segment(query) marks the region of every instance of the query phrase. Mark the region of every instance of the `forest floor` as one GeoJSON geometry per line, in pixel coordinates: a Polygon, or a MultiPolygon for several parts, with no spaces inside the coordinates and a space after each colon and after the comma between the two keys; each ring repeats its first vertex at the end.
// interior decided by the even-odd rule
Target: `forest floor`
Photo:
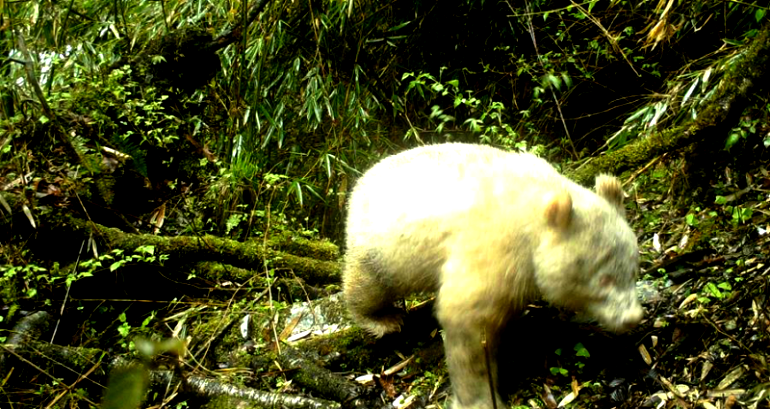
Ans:
{"type": "MultiPolygon", "coordinates": [[[[0,386],[13,406],[62,404],[94,406],[107,386],[107,400],[131,402],[122,395],[109,397],[111,391],[131,391],[147,405],[186,404],[210,408],[243,405],[296,408],[445,408],[451,388],[443,353],[442,332],[432,313],[431,295],[403,300],[408,313],[402,331],[376,340],[350,323],[339,290],[339,248],[330,242],[289,233],[245,242],[209,236],[169,236],[128,233],[72,218],[58,218],[42,225],[23,247],[56,260],[63,254],[78,254],[81,242],[102,250],[97,259],[49,269],[50,277],[34,266],[5,271],[5,283],[14,283],[12,274],[25,274],[24,288],[4,287],[4,292],[24,291],[17,304],[2,305],[11,334],[0,352],[0,386]],[[105,379],[138,352],[144,359],[142,369],[127,378],[105,379]],[[34,285],[72,280],[74,285],[45,294],[45,305],[35,301],[34,285]],[[162,339],[180,339],[184,344],[162,343],[162,339]],[[153,392],[146,396],[140,391],[149,384],[153,392]],[[136,388],[121,387],[121,381],[137,384],[136,388]]],[[[501,343],[499,387],[517,409],[569,407],[618,408],[654,407],[753,408],[768,407],[770,392],[770,245],[770,175],[765,163],[753,163],[740,179],[727,168],[713,175],[710,189],[687,187],[671,164],[650,166],[643,173],[625,177],[629,220],[638,235],[642,262],[638,290],[647,314],[641,325],[627,334],[614,335],[574,314],[539,303],[532,304],[524,315],[510,323],[501,343]]],[[[57,192],[42,173],[35,189],[57,192]]],[[[24,214],[18,214],[13,228],[29,227],[24,214]]]]}

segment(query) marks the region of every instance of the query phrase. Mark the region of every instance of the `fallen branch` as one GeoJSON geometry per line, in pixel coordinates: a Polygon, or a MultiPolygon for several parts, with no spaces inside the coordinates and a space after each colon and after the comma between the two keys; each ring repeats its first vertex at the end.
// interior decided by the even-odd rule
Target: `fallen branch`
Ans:
{"type": "MultiPolygon", "coordinates": [[[[183,380],[186,391],[207,397],[216,397],[225,398],[222,407],[242,407],[245,401],[252,405],[256,404],[265,408],[308,409],[336,409],[341,408],[340,404],[332,401],[289,394],[266,392],[247,387],[232,385],[208,378],[193,376],[188,376],[183,380]]],[[[151,376],[151,382],[164,385],[174,382],[177,378],[172,371],[152,371],[151,376]]]]}
{"type": "Polygon", "coordinates": [[[65,223],[59,223],[51,233],[61,240],[82,240],[91,236],[101,245],[111,250],[120,249],[130,252],[141,246],[154,246],[157,254],[166,254],[173,260],[190,264],[203,261],[224,263],[255,271],[262,271],[267,263],[268,268],[273,268],[277,271],[290,270],[297,276],[312,284],[327,284],[340,282],[340,267],[338,262],[294,255],[274,248],[306,249],[307,254],[315,254],[329,259],[336,254],[332,247],[337,248],[330,242],[320,242],[310,245],[311,241],[289,241],[285,238],[270,242],[265,246],[256,241],[242,242],[209,235],[199,236],[186,236],[166,237],[149,234],[131,234],[112,228],[74,218],[68,217],[65,223]]]}

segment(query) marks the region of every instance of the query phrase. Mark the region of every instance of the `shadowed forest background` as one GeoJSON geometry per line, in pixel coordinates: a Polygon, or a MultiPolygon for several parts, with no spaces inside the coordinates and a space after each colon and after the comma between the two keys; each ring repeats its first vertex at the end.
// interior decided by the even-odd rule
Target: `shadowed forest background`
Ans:
{"type": "Polygon", "coordinates": [[[83,408],[94,407],[443,408],[450,389],[438,327],[431,315],[430,294],[403,301],[409,315],[403,332],[376,341],[351,324],[338,297],[346,199],[358,176],[380,158],[420,144],[459,141],[534,152],[552,162],[567,176],[588,186],[601,171],[619,175],[626,191],[628,219],[638,235],[642,262],[638,288],[647,313],[642,327],[620,337],[541,303],[513,324],[500,365],[512,408],[598,407],[760,408],[770,406],[770,245],[769,101],[770,39],[766,2],[714,0],[684,1],[364,1],[88,0],[0,1],[0,407],[83,408]]]}

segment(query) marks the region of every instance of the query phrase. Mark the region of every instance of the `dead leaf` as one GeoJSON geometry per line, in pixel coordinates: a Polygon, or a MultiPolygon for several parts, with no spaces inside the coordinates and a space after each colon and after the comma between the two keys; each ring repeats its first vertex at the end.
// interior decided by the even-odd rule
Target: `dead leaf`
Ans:
{"type": "Polygon", "coordinates": [[[390,398],[395,398],[397,394],[396,389],[393,382],[391,377],[374,376],[373,379],[385,392],[390,398]]]}
{"type": "Polygon", "coordinates": [[[304,313],[300,314],[291,321],[281,332],[279,336],[279,341],[284,341],[291,334],[298,324],[304,315],[304,313]]]}
{"type": "Polygon", "coordinates": [[[743,366],[739,366],[728,373],[718,385],[716,389],[722,390],[728,387],[740,378],[744,374],[745,370],[743,366]]]}
{"type": "Polygon", "coordinates": [[[652,359],[646,348],[642,343],[638,348],[640,354],[647,365],[651,365],[652,363],[652,359]]]}
{"type": "Polygon", "coordinates": [[[30,210],[25,203],[22,206],[23,211],[33,228],[36,229],[36,222],[35,224],[34,218],[30,210]]]}
{"type": "Polygon", "coordinates": [[[541,397],[543,401],[549,409],[555,409],[559,406],[558,405],[550,389],[547,385],[544,384],[544,392],[542,397],[541,397]]]}

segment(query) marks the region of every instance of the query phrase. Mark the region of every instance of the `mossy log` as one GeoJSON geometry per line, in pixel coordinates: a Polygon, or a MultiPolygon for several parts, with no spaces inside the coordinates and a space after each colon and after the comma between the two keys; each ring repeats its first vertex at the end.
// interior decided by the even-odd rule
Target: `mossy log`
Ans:
{"type": "Polygon", "coordinates": [[[284,235],[266,242],[256,241],[240,242],[210,235],[165,237],[149,234],[132,234],[79,219],[69,217],[62,223],[58,224],[55,228],[57,236],[72,239],[83,239],[91,237],[108,250],[119,249],[130,252],[141,246],[154,246],[156,254],[167,254],[171,261],[182,261],[187,264],[202,262],[219,262],[242,268],[239,272],[256,271],[260,272],[266,269],[274,269],[279,272],[290,270],[297,276],[309,283],[322,285],[340,282],[340,264],[334,259],[338,257],[339,252],[334,244],[327,241],[315,241],[304,239],[297,239],[284,235]],[[289,253],[283,249],[311,256],[306,256],[289,253]]]}

